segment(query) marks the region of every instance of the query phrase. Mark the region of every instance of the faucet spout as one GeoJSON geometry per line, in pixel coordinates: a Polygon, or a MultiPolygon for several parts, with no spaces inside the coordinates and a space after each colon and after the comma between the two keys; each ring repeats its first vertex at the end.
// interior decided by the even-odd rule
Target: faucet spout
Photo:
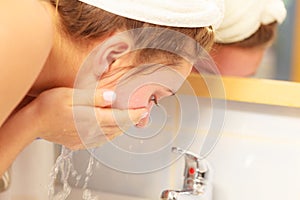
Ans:
{"type": "Polygon", "coordinates": [[[170,190],[166,190],[162,192],[161,199],[164,200],[178,200],[180,195],[184,194],[188,195],[191,193],[188,191],[178,191],[170,190]]]}

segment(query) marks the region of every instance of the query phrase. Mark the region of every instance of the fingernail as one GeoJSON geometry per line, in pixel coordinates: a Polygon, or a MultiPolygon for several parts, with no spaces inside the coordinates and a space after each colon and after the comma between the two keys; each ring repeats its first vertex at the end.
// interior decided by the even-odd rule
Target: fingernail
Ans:
{"type": "Polygon", "coordinates": [[[103,93],[103,99],[108,102],[111,102],[115,101],[116,97],[116,93],[113,91],[106,91],[104,92],[103,93]]]}

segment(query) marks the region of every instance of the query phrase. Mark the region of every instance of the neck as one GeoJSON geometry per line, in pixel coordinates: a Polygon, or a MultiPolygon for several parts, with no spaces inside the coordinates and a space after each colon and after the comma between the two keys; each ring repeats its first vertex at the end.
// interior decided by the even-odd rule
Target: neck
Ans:
{"type": "Polygon", "coordinates": [[[55,26],[54,36],[54,40],[53,44],[52,49],[44,65],[43,69],[35,83],[31,89],[29,93],[30,96],[36,96],[42,92],[49,89],[57,87],[73,87],[75,77],[78,70],[81,64],[86,56],[91,49],[87,47],[80,47],[75,46],[75,43],[65,36],[59,28],[58,16],[56,15],[55,10],[52,6],[47,3],[44,4],[52,17],[54,26],[55,26]]]}

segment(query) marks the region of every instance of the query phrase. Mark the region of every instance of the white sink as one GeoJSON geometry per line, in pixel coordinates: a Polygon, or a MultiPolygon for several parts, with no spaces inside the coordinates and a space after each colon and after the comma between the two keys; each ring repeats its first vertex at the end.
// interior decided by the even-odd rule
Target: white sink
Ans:
{"type": "MultiPolygon", "coordinates": [[[[97,200],[149,200],[149,199],[133,197],[134,196],[121,195],[109,193],[103,192],[92,191],[92,195],[95,196],[97,196],[97,200]]],[[[82,195],[83,191],[80,189],[72,189],[72,191],[69,197],[68,196],[68,200],[82,200],[82,195]]]]}
{"type": "MultiPolygon", "coordinates": [[[[286,199],[291,200],[298,200],[300,197],[300,109],[278,106],[263,105],[230,101],[227,104],[226,119],[224,124],[223,133],[219,141],[211,155],[207,158],[211,164],[214,170],[214,176],[213,180],[214,190],[214,200],[265,200],[267,199],[278,200],[286,199]]],[[[183,163],[180,160],[169,167],[159,171],[140,175],[132,174],[130,175],[121,173],[103,166],[96,173],[91,181],[91,185],[94,189],[130,195],[134,195],[155,200],[158,199],[162,191],[166,189],[179,189],[182,182],[183,163]],[[116,187],[109,187],[112,185],[116,187]]],[[[196,140],[191,147],[190,150],[196,153],[200,151],[201,147],[202,137],[200,136],[200,141],[196,140]]],[[[185,118],[183,123],[187,126],[183,131],[189,135],[189,124],[192,119],[185,118]]],[[[84,160],[88,160],[87,156],[83,154],[76,157],[75,162],[78,164],[84,160]]],[[[206,99],[200,99],[202,112],[205,113],[205,106],[210,101],[206,99]]],[[[203,127],[200,127],[198,134],[201,135],[205,130],[205,119],[203,119],[203,127]]]]}
{"type": "MultiPolygon", "coordinates": [[[[120,195],[102,192],[96,192],[92,191],[92,194],[96,196],[97,196],[97,200],[125,200],[123,199],[130,200],[149,200],[149,199],[133,197],[131,196],[120,195]]],[[[17,195],[12,195],[8,192],[1,194],[0,197],[1,200],[42,200],[35,196],[17,195]]],[[[82,200],[82,190],[78,189],[73,189],[72,192],[68,198],[70,200],[82,200]]],[[[48,198],[44,199],[46,200],[48,198]]]]}
{"type": "Polygon", "coordinates": [[[215,170],[214,187],[214,200],[236,200],[240,199],[247,200],[264,200],[268,199],[277,200],[285,199],[290,200],[296,200],[300,198],[300,109],[275,106],[259,105],[233,102],[229,102],[226,122],[223,135],[212,154],[208,158],[215,170]]]}

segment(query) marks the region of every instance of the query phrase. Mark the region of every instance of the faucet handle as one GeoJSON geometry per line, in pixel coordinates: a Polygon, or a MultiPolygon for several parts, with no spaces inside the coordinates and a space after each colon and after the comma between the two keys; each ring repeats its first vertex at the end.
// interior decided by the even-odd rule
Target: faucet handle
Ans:
{"type": "Polygon", "coordinates": [[[183,190],[184,191],[190,191],[195,194],[200,194],[204,193],[209,177],[209,167],[207,161],[203,158],[191,152],[182,149],[177,147],[173,147],[172,150],[173,152],[183,154],[185,157],[184,181],[183,190]]]}
{"type": "Polygon", "coordinates": [[[171,151],[185,156],[184,182],[182,190],[166,190],[162,192],[161,197],[162,200],[171,200],[190,199],[212,200],[212,195],[211,174],[209,165],[207,161],[203,158],[191,152],[182,149],[177,147],[173,147],[171,151]]]}

